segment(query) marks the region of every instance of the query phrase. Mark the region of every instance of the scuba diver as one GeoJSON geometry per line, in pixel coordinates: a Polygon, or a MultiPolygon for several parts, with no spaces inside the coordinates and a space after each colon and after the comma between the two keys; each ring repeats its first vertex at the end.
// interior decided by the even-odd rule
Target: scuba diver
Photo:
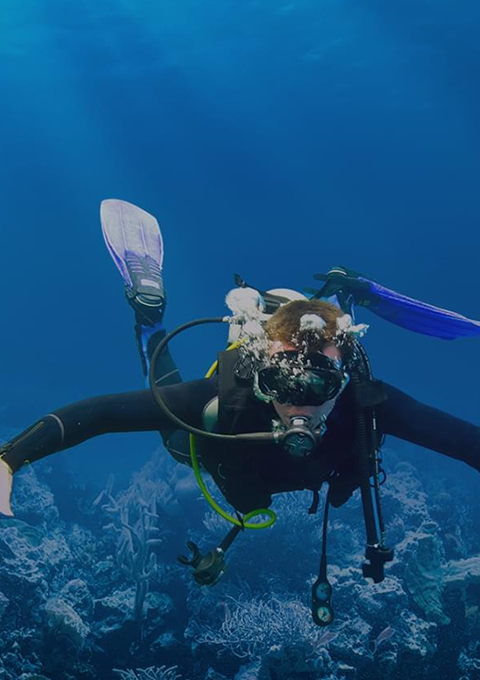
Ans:
{"type": "MultiPolygon", "coordinates": [[[[313,493],[309,513],[316,512],[323,483],[329,486],[324,504],[323,537],[318,577],[312,588],[312,618],[320,626],[333,622],[332,594],[327,575],[326,543],[329,506],[340,507],[360,488],[367,538],[363,575],[377,583],[384,579],[384,565],[393,559],[393,550],[386,545],[380,494],[382,475],[380,445],[387,434],[465,462],[480,471],[480,428],[420,402],[372,376],[368,358],[360,340],[368,327],[355,321],[355,307],[362,306],[406,329],[445,339],[480,335],[480,323],[455,313],[408,298],[346,268],[336,267],[325,275],[316,275],[320,288],[309,290],[309,297],[286,289],[263,291],[247,285],[237,274],[237,287],[226,296],[231,315],[190,321],[167,335],[162,323],[166,300],[162,278],[163,242],[156,218],[127,202],[112,199],[102,202],[101,221],[107,247],[124,280],[127,299],[135,314],[135,331],[144,373],[149,376],[150,389],[89,398],[53,411],[0,447],[0,513],[11,516],[10,496],[13,476],[25,465],[100,435],[114,432],[159,431],[167,449],[177,462],[193,467],[195,479],[212,507],[234,525],[220,545],[203,556],[194,542],[187,543],[192,555],[178,557],[181,563],[193,569],[194,580],[201,585],[214,585],[225,571],[225,553],[240,531],[269,527],[276,519],[271,507],[273,494],[307,489],[313,493]],[[204,379],[183,383],[168,348],[172,338],[194,326],[206,323],[227,323],[229,330],[228,345],[204,379]],[[202,479],[202,471],[209,474],[235,512],[229,515],[210,495],[202,479]]],[[[182,478],[187,493],[190,477],[182,478]]]]}

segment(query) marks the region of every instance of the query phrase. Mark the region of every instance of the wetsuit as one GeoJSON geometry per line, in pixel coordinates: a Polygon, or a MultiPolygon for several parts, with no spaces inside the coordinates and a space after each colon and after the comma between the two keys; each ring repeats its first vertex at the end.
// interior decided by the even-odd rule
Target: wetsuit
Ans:
{"type": "MultiPolygon", "coordinates": [[[[336,506],[345,501],[357,485],[356,460],[353,448],[353,399],[350,385],[340,398],[327,423],[328,429],[316,450],[309,458],[297,459],[290,457],[276,444],[253,444],[237,443],[227,446],[212,440],[201,440],[199,445],[203,467],[211,474],[229,502],[242,512],[271,505],[271,494],[307,488],[316,489],[327,479],[339,482],[336,506]]],[[[0,448],[0,454],[15,472],[27,461],[33,462],[55,452],[62,451],[93,437],[108,433],[159,430],[167,443],[172,433],[172,427],[159,410],[149,390],[90,398],[56,410],[0,448]]],[[[448,414],[418,402],[392,386],[381,383],[385,399],[375,407],[380,434],[391,435],[465,462],[480,470],[480,428],[448,414]]],[[[201,428],[204,407],[218,393],[219,380],[212,378],[162,387],[162,395],[171,410],[188,423],[201,428]]],[[[271,405],[252,400],[250,411],[242,406],[237,415],[247,415],[247,420],[240,418],[238,427],[230,430],[246,431],[250,422],[250,431],[270,431],[275,412],[271,405]]],[[[183,449],[177,458],[185,463],[187,450],[183,449]]]]}

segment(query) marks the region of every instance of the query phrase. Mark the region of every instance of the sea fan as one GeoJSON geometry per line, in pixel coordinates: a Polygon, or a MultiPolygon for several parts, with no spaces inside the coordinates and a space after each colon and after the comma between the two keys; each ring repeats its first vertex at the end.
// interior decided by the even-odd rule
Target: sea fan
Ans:
{"type": "Polygon", "coordinates": [[[181,680],[181,675],[176,674],[177,666],[173,666],[169,668],[165,666],[157,667],[153,667],[145,668],[147,669],[125,670],[113,669],[113,672],[118,674],[122,680],[181,680]]]}

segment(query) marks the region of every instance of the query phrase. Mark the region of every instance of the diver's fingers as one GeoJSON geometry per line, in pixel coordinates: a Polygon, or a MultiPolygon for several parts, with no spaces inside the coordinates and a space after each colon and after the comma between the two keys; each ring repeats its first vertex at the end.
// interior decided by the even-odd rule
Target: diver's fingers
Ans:
{"type": "Polygon", "coordinates": [[[10,500],[12,488],[12,473],[10,468],[6,462],[0,459],[0,513],[7,516],[14,516],[10,504],[10,500]]]}

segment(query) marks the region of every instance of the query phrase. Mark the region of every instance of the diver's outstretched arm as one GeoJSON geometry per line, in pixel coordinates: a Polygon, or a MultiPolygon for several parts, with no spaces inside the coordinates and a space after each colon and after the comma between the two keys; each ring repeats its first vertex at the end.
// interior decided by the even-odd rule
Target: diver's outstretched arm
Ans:
{"type": "Polygon", "coordinates": [[[158,408],[154,410],[151,394],[147,391],[93,398],[78,402],[49,414],[0,447],[0,512],[8,516],[13,516],[10,501],[12,486],[12,476],[22,467],[54,453],[70,448],[86,440],[107,432],[138,430],[154,430],[166,425],[159,416],[158,408]],[[139,404],[143,403],[144,413],[138,413],[139,404]]]}
{"type": "Polygon", "coordinates": [[[440,453],[452,458],[463,461],[480,472],[480,427],[435,408],[419,402],[391,385],[384,384],[387,399],[376,407],[377,420],[380,431],[440,453]]]}
{"type": "MultiPolygon", "coordinates": [[[[186,462],[182,457],[178,457],[168,444],[174,430],[171,423],[165,415],[160,411],[150,390],[139,391],[93,397],[56,410],[43,418],[0,447],[0,512],[6,515],[11,515],[10,500],[12,477],[22,466],[35,462],[47,456],[73,447],[89,439],[103,434],[121,432],[160,431],[165,444],[177,461],[186,462]]],[[[196,427],[202,427],[202,416],[205,405],[216,395],[217,389],[216,379],[204,379],[160,388],[160,393],[170,409],[182,419],[196,427]]]]}

